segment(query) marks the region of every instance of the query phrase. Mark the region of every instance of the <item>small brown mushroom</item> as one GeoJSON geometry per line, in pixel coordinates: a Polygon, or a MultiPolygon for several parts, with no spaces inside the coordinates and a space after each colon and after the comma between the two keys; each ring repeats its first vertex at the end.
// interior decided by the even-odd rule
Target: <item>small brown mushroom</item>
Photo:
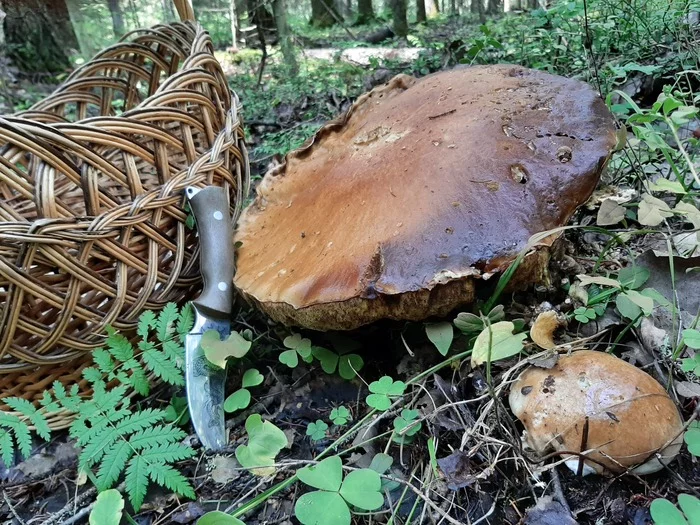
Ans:
{"type": "MultiPolygon", "coordinates": [[[[284,163],[268,172],[258,187],[256,200],[243,213],[234,240],[240,243],[235,284],[244,296],[278,322],[320,330],[351,329],[380,319],[415,320],[442,315],[473,301],[476,283],[506,269],[532,236],[565,225],[577,207],[589,198],[617,142],[613,118],[598,94],[583,82],[511,65],[458,68],[417,79],[402,74],[358,99],[345,116],[324,126],[301,148],[287,155],[284,163]]],[[[541,242],[542,247],[526,257],[513,282],[529,284],[541,279],[547,260],[547,248],[558,236],[557,232],[541,242]]]]}
{"type": "MultiPolygon", "coordinates": [[[[509,400],[512,411],[525,427],[524,437],[527,445],[542,456],[552,451],[586,452],[588,459],[582,465],[582,474],[610,472],[621,473],[630,469],[637,474],[649,474],[659,470],[676,456],[681,448],[683,422],[676,406],[662,386],[648,374],[628,363],[610,354],[594,351],[578,351],[568,356],[561,357],[552,369],[531,367],[525,370],[511,388],[509,400]]],[[[576,473],[579,469],[580,456],[564,455],[568,467],[576,473]]]]}

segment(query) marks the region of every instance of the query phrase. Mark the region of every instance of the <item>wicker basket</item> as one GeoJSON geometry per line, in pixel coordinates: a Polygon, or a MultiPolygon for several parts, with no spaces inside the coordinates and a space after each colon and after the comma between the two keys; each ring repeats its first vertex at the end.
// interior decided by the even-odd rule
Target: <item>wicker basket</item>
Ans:
{"type": "MultiPolygon", "coordinates": [[[[232,215],[236,218],[249,185],[249,165],[235,96],[230,92],[207,33],[191,21],[136,31],[76,70],[55,92],[25,112],[0,119],[0,397],[19,396],[33,401],[56,379],[71,383],[79,380],[82,368],[91,361],[90,351],[102,344],[106,325],[129,332],[144,309],[158,309],[171,301],[180,302],[190,297],[200,283],[196,235],[186,227],[183,190],[186,186],[221,185],[229,190],[232,215]]],[[[66,423],[60,418],[51,422],[56,429],[66,423]]]]}

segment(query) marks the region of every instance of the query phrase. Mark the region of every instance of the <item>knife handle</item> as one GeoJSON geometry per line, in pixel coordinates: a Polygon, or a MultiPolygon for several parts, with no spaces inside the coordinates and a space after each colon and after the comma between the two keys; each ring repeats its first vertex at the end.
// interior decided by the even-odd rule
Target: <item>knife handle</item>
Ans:
{"type": "Polygon", "coordinates": [[[191,187],[186,187],[186,193],[197,227],[200,246],[200,267],[204,285],[202,293],[192,304],[212,313],[230,314],[232,310],[234,262],[233,226],[226,192],[223,188],[215,186],[209,186],[202,189],[191,187]]]}

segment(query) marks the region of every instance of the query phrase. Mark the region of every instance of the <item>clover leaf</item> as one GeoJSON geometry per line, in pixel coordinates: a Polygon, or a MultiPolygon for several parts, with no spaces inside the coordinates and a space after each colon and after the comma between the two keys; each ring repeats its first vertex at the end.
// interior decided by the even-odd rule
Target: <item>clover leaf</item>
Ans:
{"type": "Polygon", "coordinates": [[[384,376],[377,381],[372,382],[369,387],[371,394],[367,396],[366,401],[369,406],[381,411],[387,410],[391,406],[392,402],[391,397],[397,397],[402,395],[406,388],[406,384],[401,381],[395,381],[389,376],[384,376]]]}
{"type": "Polygon", "coordinates": [[[264,376],[256,369],[249,369],[243,374],[242,381],[242,387],[248,388],[260,385],[264,380],[264,376]]]}
{"type": "Polygon", "coordinates": [[[120,492],[116,489],[110,489],[102,492],[98,495],[94,506],[89,515],[89,525],[118,525],[122,518],[124,505],[124,501],[120,492]]]}
{"type": "Polygon", "coordinates": [[[660,525],[694,525],[700,523],[700,500],[694,496],[687,494],[679,494],[678,499],[678,503],[680,510],[667,499],[658,498],[653,501],[650,507],[650,512],[655,524],[660,525]]]}
{"type": "Polygon", "coordinates": [[[186,397],[172,396],[170,403],[165,409],[165,421],[171,422],[181,426],[186,425],[190,420],[190,418],[187,401],[186,397]]]}
{"type": "Polygon", "coordinates": [[[393,421],[395,432],[392,440],[397,443],[402,444],[407,444],[413,441],[416,435],[420,430],[422,425],[420,422],[414,423],[417,419],[419,415],[419,411],[414,409],[403,409],[400,415],[393,421]]]}
{"type": "Polygon", "coordinates": [[[285,347],[289,349],[279,354],[279,361],[291,368],[295,368],[299,362],[299,356],[306,362],[309,363],[313,360],[311,342],[308,338],[304,338],[299,334],[292,334],[284,339],[283,343],[285,347]]]}
{"type": "Polygon", "coordinates": [[[326,432],[329,427],[325,422],[321,420],[317,420],[316,422],[312,422],[307,426],[306,435],[310,436],[312,441],[318,441],[324,439],[326,436],[326,432]]]}
{"type": "Polygon", "coordinates": [[[219,332],[215,330],[208,330],[203,333],[200,341],[200,345],[207,359],[213,364],[221,368],[225,368],[227,359],[230,357],[241,358],[246,355],[252,346],[252,342],[245,339],[242,335],[235,331],[231,332],[227,339],[221,341],[219,332]]]}
{"type": "Polygon", "coordinates": [[[324,372],[332,375],[337,369],[340,376],[347,380],[353,379],[356,375],[356,371],[358,371],[363,367],[364,363],[363,359],[357,354],[350,354],[340,355],[328,349],[321,347],[313,347],[312,352],[313,356],[318,359],[324,372]]]}
{"type": "Polygon", "coordinates": [[[330,420],[335,424],[339,426],[346,425],[351,418],[350,412],[345,406],[342,406],[332,409],[330,416],[330,420]]]}
{"type": "Polygon", "coordinates": [[[579,307],[574,310],[574,318],[581,323],[585,324],[596,318],[596,312],[593,308],[587,307],[579,307]]]}
{"type": "Polygon", "coordinates": [[[684,342],[689,348],[696,349],[700,349],[700,332],[696,329],[685,329],[682,333],[684,342]]]}
{"type": "Polygon", "coordinates": [[[241,388],[228,396],[224,402],[224,411],[229,413],[244,409],[248,407],[250,403],[251,399],[251,395],[249,391],[245,388],[241,388]]]}
{"type": "Polygon", "coordinates": [[[352,519],[349,504],[362,510],[371,511],[380,508],[384,502],[384,498],[381,492],[381,478],[375,470],[363,469],[351,472],[343,481],[342,462],[338,456],[332,456],[313,466],[303,468],[297,471],[297,475],[300,481],[318,490],[302,495],[295,504],[295,517],[304,525],[350,525],[352,519]]]}
{"type": "Polygon", "coordinates": [[[288,446],[288,441],[285,433],[269,421],[263,421],[259,414],[253,414],[246,419],[245,427],[248,437],[248,445],[241,445],[236,448],[235,455],[240,464],[245,468],[249,468],[253,474],[260,476],[272,475],[275,471],[274,462],[277,455],[284,448],[288,446]]]}
{"type": "Polygon", "coordinates": [[[688,447],[688,451],[695,456],[700,456],[700,422],[694,420],[689,426],[684,435],[684,440],[688,447]]]}

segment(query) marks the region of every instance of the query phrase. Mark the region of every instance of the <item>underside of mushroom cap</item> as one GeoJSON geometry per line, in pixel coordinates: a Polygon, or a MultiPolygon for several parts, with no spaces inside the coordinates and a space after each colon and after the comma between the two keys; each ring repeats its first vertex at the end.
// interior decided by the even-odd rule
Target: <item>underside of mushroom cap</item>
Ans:
{"type": "MultiPolygon", "coordinates": [[[[416,320],[445,313],[474,299],[475,282],[507,267],[532,235],[564,225],[578,206],[588,199],[616,142],[613,118],[596,92],[584,83],[516,66],[502,65],[461,68],[418,79],[401,75],[360,98],[343,117],[326,125],[304,146],[286,156],[285,163],[269,172],[259,186],[256,198],[240,220],[235,240],[240,242],[235,286],[275,320],[314,329],[350,329],[382,318],[416,320]]],[[[537,251],[526,258],[519,276],[534,283],[548,257],[537,251]]],[[[557,235],[552,235],[541,244],[549,245],[557,235]]]]}

